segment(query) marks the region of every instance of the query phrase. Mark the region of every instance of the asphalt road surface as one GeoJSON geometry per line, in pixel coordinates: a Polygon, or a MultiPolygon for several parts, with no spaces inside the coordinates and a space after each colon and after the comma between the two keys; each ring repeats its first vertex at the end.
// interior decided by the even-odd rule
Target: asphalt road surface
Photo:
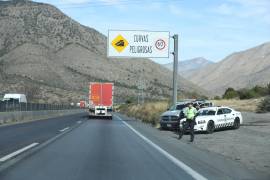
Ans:
{"type": "Polygon", "coordinates": [[[0,173],[0,180],[62,180],[85,180],[89,179],[98,180],[152,180],[207,179],[261,179],[266,178],[257,172],[253,172],[234,162],[226,159],[221,156],[195,148],[192,144],[186,145],[174,137],[161,137],[157,130],[141,123],[135,122],[117,113],[112,120],[90,120],[84,121],[85,117],[77,115],[72,118],[75,121],[83,121],[79,127],[74,129],[42,149],[0,173]]]}
{"type": "Polygon", "coordinates": [[[64,116],[42,120],[6,126],[0,126],[0,157],[1,157],[15,151],[32,143],[35,142],[41,143],[55,136],[60,133],[63,129],[72,127],[72,126],[76,125],[78,121],[83,121],[87,119],[87,114],[83,113],[65,116],[64,116]]]}

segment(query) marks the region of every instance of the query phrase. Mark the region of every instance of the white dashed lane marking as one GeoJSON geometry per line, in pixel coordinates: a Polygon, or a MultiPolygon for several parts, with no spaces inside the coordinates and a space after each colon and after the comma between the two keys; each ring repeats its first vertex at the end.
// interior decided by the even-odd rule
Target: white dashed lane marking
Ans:
{"type": "Polygon", "coordinates": [[[58,131],[63,132],[69,129],[69,127],[67,127],[58,131]]]}
{"type": "Polygon", "coordinates": [[[38,145],[40,143],[33,143],[29,145],[14,152],[5,156],[0,159],[0,162],[4,162],[22,153],[38,145]]]}

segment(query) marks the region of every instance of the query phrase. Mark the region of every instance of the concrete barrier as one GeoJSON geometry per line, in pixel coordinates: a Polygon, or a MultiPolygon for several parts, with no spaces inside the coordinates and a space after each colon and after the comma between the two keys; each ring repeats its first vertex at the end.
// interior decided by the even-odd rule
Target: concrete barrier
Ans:
{"type": "Polygon", "coordinates": [[[68,109],[66,110],[53,110],[35,111],[25,111],[7,112],[0,112],[0,125],[10,124],[19,123],[25,122],[38,120],[56,117],[66,115],[79,113],[86,112],[86,110],[80,109],[68,109]]]}

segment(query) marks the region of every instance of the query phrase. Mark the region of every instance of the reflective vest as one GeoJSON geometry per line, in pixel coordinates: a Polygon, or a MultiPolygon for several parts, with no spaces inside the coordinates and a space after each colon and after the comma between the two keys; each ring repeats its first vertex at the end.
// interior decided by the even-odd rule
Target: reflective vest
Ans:
{"type": "Polygon", "coordinates": [[[192,108],[187,107],[185,111],[185,113],[186,119],[193,120],[197,112],[196,108],[192,107],[192,108]]]}

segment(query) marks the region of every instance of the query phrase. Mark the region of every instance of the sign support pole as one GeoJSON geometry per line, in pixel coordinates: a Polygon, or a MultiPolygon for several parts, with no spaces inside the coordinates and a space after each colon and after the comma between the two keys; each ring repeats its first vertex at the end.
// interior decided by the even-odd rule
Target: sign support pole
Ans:
{"type": "Polygon", "coordinates": [[[173,76],[173,92],[172,101],[173,105],[176,105],[177,99],[177,84],[178,68],[178,34],[176,34],[173,36],[174,42],[174,51],[173,53],[174,57],[173,76]]]}

